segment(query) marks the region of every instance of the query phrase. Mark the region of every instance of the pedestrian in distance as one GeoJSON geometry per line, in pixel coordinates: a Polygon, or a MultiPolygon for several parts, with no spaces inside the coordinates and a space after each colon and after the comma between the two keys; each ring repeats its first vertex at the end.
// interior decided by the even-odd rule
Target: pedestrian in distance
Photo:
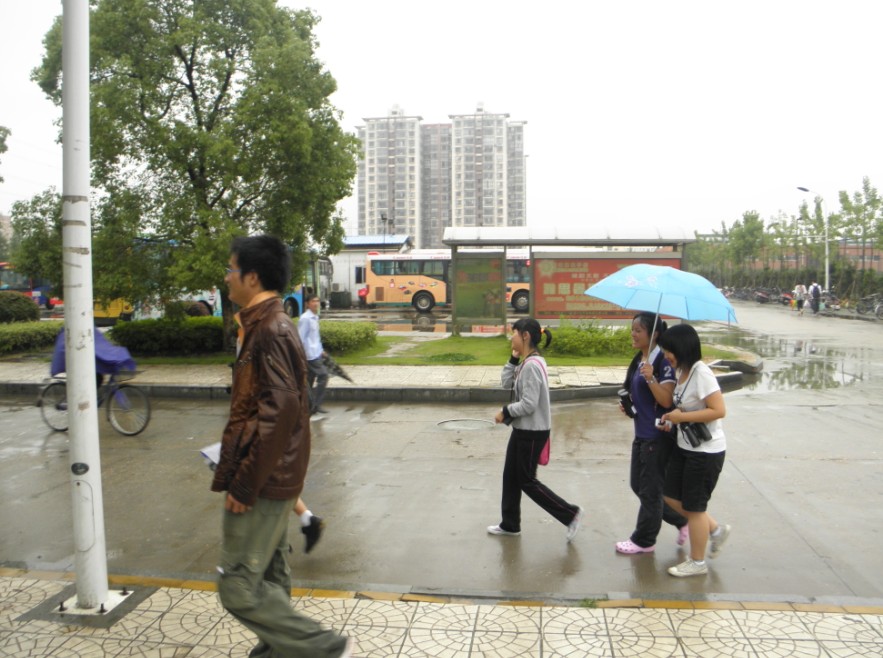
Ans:
{"type": "Polygon", "coordinates": [[[803,315],[804,308],[808,290],[805,285],[799,282],[795,285],[794,294],[797,308],[799,315],[803,315]]]}
{"type": "Polygon", "coordinates": [[[324,522],[322,518],[313,514],[302,499],[299,497],[294,506],[293,510],[300,520],[302,533],[305,537],[305,543],[304,552],[309,553],[318,542],[324,529],[324,522]]]}
{"type": "Polygon", "coordinates": [[[310,454],[309,398],[306,383],[306,361],[297,330],[285,312],[279,294],[289,283],[290,257],[284,243],[269,235],[236,238],[233,242],[225,279],[231,301],[241,307],[235,318],[239,326],[229,417],[223,432],[220,454],[211,489],[225,494],[218,594],[225,609],[259,638],[249,657],[266,658],[273,656],[309,656],[319,658],[349,658],[352,642],[293,610],[290,602],[291,576],[287,560],[289,515],[303,490],[310,454]]]}
{"type": "Polygon", "coordinates": [[[625,409],[621,401],[620,406],[624,414],[633,415],[634,433],[631,453],[630,486],[640,502],[636,525],[629,539],[615,543],[616,551],[623,554],[651,553],[655,550],[656,540],[663,521],[678,529],[677,545],[684,545],[688,535],[687,520],[663,501],[663,485],[668,459],[675,446],[675,437],[657,426],[657,419],[671,409],[676,381],[674,370],[657,344],[658,338],[667,329],[667,324],[652,313],[642,312],[634,316],[631,329],[632,347],[639,350],[630,363],[624,384],[632,403],[632,409],[625,409]]]}
{"type": "Polygon", "coordinates": [[[690,554],[687,560],[667,570],[675,577],[687,577],[707,574],[706,549],[710,539],[709,558],[717,558],[730,534],[731,526],[719,524],[706,510],[725,460],[726,440],[721,421],[727,412],[721,390],[714,373],[702,360],[700,340],[694,328],[686,324],[678,324],[659,336],[659,344],[670,364],[676,369],[677,381],[673,394],[675,409],[662,415],[661,424],[666,428],[677,426],[678,434],[677,445],[669,460],[664,487],[664,502],[688,519],[690,546],[690,554]]]}
{"type": "Polygon", "coordinates": [[[512,392],[512,401],[496,414],[494,422],[510,424],[512,428],[506,451],[502,483],[501,522],[486,529],[489,534],[503,536],[518,536],[521,531],[521,497],[524,493],[567,528],[567,541],[573,541],[580,526],[584,509],[562,499],[536,478],[537,470],[541,454],[551,434],[551,407],[546,363],[537,349],[544,333],[546,347],[552,342],[551,332],[542,329],[536,319],[522,318],[512,325],[511,358],[502,370],[502,386],[512,392]]]}
{"type": "Polygon", "coordinates": [[[820,304],[822,291],[820,285],[815,281],[813,281],[808,292],[810,299],[811,308],[814,315],[818,314],[820,309],[820,304]]]}
{"type": "Polygon", "coordinates": [[[298,324],[298,331],[306,353],[308,372],[308,378],[310,397],[310,415],[328,413],[322,406],[329,377],[328,370],[324,362],[325,352],[321,341],[318,312],[320,308],[320,300],[317,294],[309,294],[306,300],[306,310],[300,317],[298,324]]]}

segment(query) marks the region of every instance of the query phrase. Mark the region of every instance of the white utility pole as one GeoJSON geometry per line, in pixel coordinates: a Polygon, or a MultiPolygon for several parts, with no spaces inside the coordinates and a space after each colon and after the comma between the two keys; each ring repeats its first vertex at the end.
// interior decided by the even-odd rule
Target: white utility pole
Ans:
{"type": "Polygon", "coordinates": [[[77,608],[84,609],[98,608],[107,601],[108,593],[104,519],[98,429],[93,303],[90,198],[89,0],[63,0],[63,258],[66,362],[77,608]]]}

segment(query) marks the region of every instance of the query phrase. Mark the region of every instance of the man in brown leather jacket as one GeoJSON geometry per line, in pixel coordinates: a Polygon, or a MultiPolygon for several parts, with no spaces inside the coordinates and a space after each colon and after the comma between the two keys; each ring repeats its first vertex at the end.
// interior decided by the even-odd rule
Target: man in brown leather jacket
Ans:
{"type": "Polygon", "coordinates": [[[274,237],[264,235],[234,239],[225,279],[231,300],[242,308],[236,317],[240,328],[234,370],[230,416],[223,434],[220,458],[211,487],[213,491],[226,491],[219,583],[219,595],[223,606],[239,621],[258,635],[259,643],[248,655],[253,658],[266,658],[282,656],[309,656],[319,658],[345,658],[350,656],[351,642],[292,610],[290,603],[291,580],[287,562],[289,513],[303,488],[310,454],[309,400],[304,352],[296,329],[284,310],[278,294],[289,282],[290,256],[284,244],[274,237]]]}

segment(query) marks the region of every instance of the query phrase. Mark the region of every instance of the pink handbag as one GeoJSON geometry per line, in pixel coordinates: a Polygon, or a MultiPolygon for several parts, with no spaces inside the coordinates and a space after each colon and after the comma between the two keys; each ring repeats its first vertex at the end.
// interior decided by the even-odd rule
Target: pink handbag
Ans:
{"type": "Polygon", "coordinates": [[[550,457],[550,453],[551,437],[549,437],[546,442],[540,454],[538,461],[539,465],[548,465],[550,457]]]}

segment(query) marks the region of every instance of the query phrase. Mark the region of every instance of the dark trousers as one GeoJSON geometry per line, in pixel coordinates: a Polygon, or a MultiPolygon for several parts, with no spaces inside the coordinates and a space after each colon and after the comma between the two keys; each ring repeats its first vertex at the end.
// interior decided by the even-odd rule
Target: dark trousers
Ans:
{"type": "Polygon", "coordinates": [[[307,362],[308,370],[308,383],[310,387],[310,411],[313,412],[322,405],[329,377],[328,371],[323,358],[318,358],[307,362]]]}
{"type": "Polygon", "coordinates": [[[550,433],[513,430],[507,448],[503,474],[502,499],[501,509],[502,515],[501,528],[511,532],[520,532],[521,512],[520,506],[522,491],[542,508],[564,525],[569,525],[573,520],[577,510],[577,506],[570,504],[558,496],[536,478],[539,456],[550,433]]]}
{"type": "Polygon", "coordinates": [[[642,440],[635,438],[632,445],[630,480],[631,489],[639,497],[640,505],[635,529],[630,538],[632,542],[644,548],[654,546],[663,521],[678,528],[685,526],[688,520],[663,502],[663,489],[666,467],[671,453],[675,446],[674,440],[668,439],[642,440]]]}

